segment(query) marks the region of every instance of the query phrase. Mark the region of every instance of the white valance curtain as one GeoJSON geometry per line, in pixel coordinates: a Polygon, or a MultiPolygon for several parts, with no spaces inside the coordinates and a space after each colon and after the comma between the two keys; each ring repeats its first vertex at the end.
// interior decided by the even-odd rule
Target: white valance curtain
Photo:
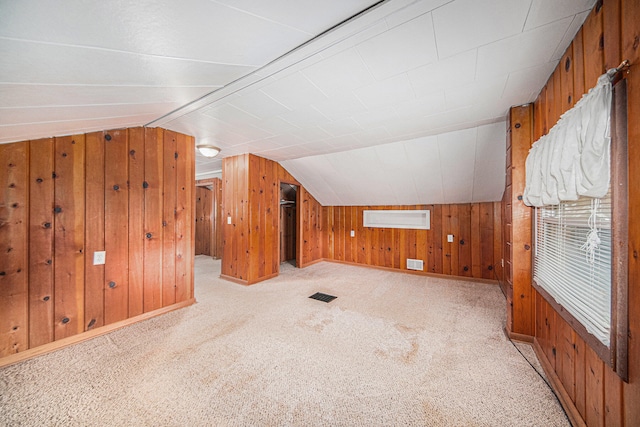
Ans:
{"type": "Polygon", "coordinates": [[[534,143],[526,160],[526,183],[523,200],[526,205],[540,207],[547,205],[556,205],[563,201],[575,201],[581,196],[600,198],[607,194],[610,180],[610,123],[612,92],[611,79],[617,70],[613,69],[599,77],[597,85],[584,95],[574,107],[563,114],[560,119],[547,134],[534,143]]]}

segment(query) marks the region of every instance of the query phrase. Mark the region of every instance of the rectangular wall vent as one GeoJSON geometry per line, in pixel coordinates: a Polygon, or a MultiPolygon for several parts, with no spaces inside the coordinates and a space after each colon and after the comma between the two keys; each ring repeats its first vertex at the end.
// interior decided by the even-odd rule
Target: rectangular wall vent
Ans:
{"type": "Polygon", "coordinates": [[[430,230],[430,210],[363,210],[363,224],[365,227],[386,228],[421,229],[430,230]]]}
{"type": "Polygon", "coordinates": [[[423,271],[424,267],[423,266],[424,263],[423,260],[411,259],[407,259],[407,268],[408,270],[412,270],[423,271]]]}

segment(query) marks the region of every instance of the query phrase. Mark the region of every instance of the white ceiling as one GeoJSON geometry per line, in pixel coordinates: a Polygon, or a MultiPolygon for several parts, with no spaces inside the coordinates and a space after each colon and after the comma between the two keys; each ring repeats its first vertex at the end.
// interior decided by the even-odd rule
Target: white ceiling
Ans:
{"type": "Polygon", "coordinates": [[[22,0],[0,2],[0,143],[149,123],[196,136],[198,142],[211,142],[222,148],[221,156],[212,160],[196,156],[196,172],[200,178],[220,170],[222,157],[250,152],[282,162],[323,205],[444,203],[499,200],[504,186],[504,121],[509,107],[533,101],[596,0],[326,0],[146,0],[140,1],[116,0],[107,2],[22,0]],[[372,6],[369,10],[338,26],[344,20],[372,6]]]}

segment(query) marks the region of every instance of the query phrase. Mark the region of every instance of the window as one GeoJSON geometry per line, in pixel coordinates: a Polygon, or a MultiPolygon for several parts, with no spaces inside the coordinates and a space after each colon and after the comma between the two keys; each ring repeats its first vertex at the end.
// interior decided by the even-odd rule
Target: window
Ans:
{"type": "Polygon", "coordinates": [[[557,204],[536,208],[535,214],[533,274],[535,288],[595,351],[622,379],[627,380],[628,326],[628,221],[627,196],[628,176],[626,93],[626,81],[622,80],[614,87],[611,117],[611,184],[607,194],[599,199],[582,196],[576,201],[562,201],[557,204]]]}
{"type": "Polygon", "coordinates": [[[612,257],[611,208],[611,191],[602,200],[585,197],[573,202],[562,202],[558,205],[536,208],[535,223],[534,280],[540,286],[577,320],[592,335],[606,347],[610,347],[611,321],[611,261],[612,257]]]}

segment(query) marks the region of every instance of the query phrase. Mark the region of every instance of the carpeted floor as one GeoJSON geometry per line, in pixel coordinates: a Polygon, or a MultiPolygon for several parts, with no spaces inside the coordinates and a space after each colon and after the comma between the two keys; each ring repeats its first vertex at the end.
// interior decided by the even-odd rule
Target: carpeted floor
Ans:
{"type": "Polygon", "coordinates": [[[548,387],[503,334],[505,302],[498,286],[402,274],[323,262],[300,270],[284,264],[279,277],[247,288],[218,279],[221,263],[199,255],[196,259],[196,305],[144,322],[86,342],[0,370],[0,425],[127,426],[524,426],[569,426],[561,409],[548,387]],[[339,296],[329,304],[307,298],[317,291],[339,296]]]}

